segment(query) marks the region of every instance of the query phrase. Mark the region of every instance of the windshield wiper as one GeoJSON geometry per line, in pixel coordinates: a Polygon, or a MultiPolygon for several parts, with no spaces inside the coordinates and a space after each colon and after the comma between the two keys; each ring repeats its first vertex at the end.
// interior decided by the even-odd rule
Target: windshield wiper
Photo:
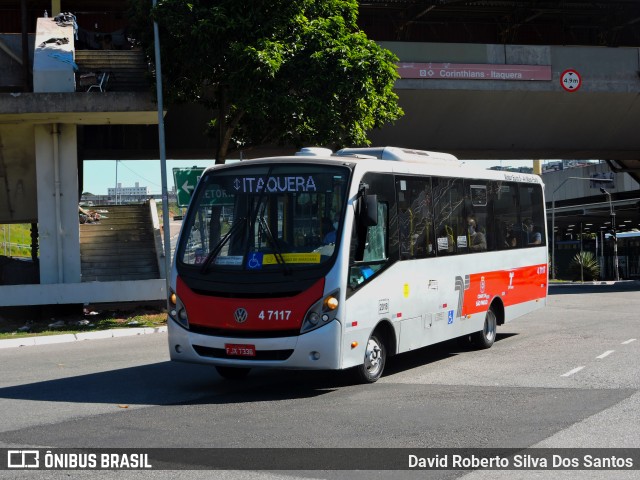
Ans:
{"type": "Polygon", "coordinates": [[[290,270],[283,256],[280,248],[277,241],[273,235],[268,224],[261,213],[258,219],[259,224],[263,230],[267,235],[268,241],[272,244],[274,251],[274,256],[277,262],[283,266],[285,274],[289,274],[290,270]]]}
{"type": "Polygon", "coordinates": [[[242,217],[242,218],[235,220],[233,224],[229,230],[213,249],[209,253],[205,259],[200,269],[200,273],[205,274],[209,267],[212,262],[218,255],[224,246],[233,234],[247,221],[247,217],[242,217]]]}

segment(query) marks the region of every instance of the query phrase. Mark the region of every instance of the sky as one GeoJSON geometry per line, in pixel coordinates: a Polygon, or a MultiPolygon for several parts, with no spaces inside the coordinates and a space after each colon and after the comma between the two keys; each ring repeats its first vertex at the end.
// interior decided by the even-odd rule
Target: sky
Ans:
{"type": "MultiPolygon", "coordinates": [[[[107,189],[116,187],[117,183],[125,187],[134,187],[136,182],[142,187],[148,187],[149,194],[162,194],[161,165],[159,160],[123,160],[117,161],[117,182],[116,178],[116,160],[85,160],[84,164],[83,181],[83,192],[88,192],[97,195],[107,195],[107,189]]],[[[167,160],[167,187],[170,192],[174,186],[173,168],[208,167],[214,164],[213,160],[167,160]]],[[[532,167],[532,160],[466,160],[467,163],[484,168],[489,168],[493,166],[523,166],[532,167]]]]}

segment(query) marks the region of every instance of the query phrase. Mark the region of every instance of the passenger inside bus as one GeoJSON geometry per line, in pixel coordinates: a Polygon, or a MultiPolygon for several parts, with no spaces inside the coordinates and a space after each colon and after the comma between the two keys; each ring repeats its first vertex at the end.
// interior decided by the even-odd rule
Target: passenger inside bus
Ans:
{"type": "Polygon", "coordinates": [[[517,246],[517,238],[513,231],[509,230],[505,238],[505,247],[512,248],[517,246]]]}
{"type": "Polygon", "coordinates": [[[470,243],[469,247],[471,251],[487,251],[487,243],[485,235],[479,231],[475,217],[469,216],[467,219],[469,235],[470,239],[470,243]]]}
{"type": "Polygon", "coordinates": [[[323,244],[335,244],[336,240],[336,230],[334,224],[329,217],[322,217],[322,224],[323,244]]]}
{"type": "Polygon", "coordinates": [[[540,245],[542,242],[542,237],[540,232],[536,230],[533,222],[530,218],[526,218],[523,223],[523,229],[527,236],[527,245],[540,245]]]}

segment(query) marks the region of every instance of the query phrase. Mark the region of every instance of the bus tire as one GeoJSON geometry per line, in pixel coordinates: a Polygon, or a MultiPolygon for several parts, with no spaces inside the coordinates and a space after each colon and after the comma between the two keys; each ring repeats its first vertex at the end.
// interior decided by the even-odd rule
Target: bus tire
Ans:
{"type": "Polygon", "coordinates": [[[492,308],[489,308],[486,314],[484,325],[482,330],[473,334],[472,337],[472,343],[478,348],[483,349],[487,349],[491,347],[495,341],[496,337],[497,322],[497,318],[492,308]]]}
{"type": "Polygon", "coordinates": [[[244,367],[234,367],[220,366],[216,366],[217,373],[225,379],[232,380],[236,380],[244,378],[249,374],[250,368],[244,367]]]}
{"type": "Polygon", "coordinates": [[[384,369],[386,361],[386,346],[381,340],[378,334],[374,332],[368,340],[364,357],[363,363],[356,368],[358,379],[363,383],[374,383],[380,378],[384,369]]]}

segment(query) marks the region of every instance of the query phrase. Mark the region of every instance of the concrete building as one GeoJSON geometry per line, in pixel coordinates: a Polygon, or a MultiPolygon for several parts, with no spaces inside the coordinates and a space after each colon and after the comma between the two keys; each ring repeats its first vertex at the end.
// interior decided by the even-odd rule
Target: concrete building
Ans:
{"type": "Polygon", "coordinates": [[[110,203],[120,204],[124,203],[139,202],[144,201],[150,198],[148,187],[139,185],[139,182],[135,182],[135,186],[131,187],[122,187],[122,183],[118,183],[117,187],[109,188],[107,189],[107,193],[110,203]]]}
{"type": "Polygon", "coordinates": [[[555,271],[557,278],[567,279],[568,266],[572,258],[580,251],[590,251],[599,259],[602,279],[615,279],[614,243],[611,234],[615,232],[619,238],[618,243],[619,277],[625,279],[640,279],[640,183],[625,172],[614,172],[606,162],[584,166],[542,173],[548,210],[547,219],[548,243],[550,247],[550,262],[555,264],[555,271]]]}
{"type": "MultiPolygon", "coordinates": [[[[0,223],[30,223],[37,232],[33,263],[35,275],[24,275],[37,283],[16,285],[16,275],[3,274],[0,289],[1,306],[70,303],[87,303],[165,298],[165,282],[162,278],[130,281],[96,282],[83,277],[80,249],[80,231],[78,205],[80,199],[79,168],[81,164],[84,127],[92,125],[150,125],[158,123],[158,113],[147,86],[144,92],[126,85],[120,92],[114,82],[112,91],[81,84],[80,77],[83,67],[76,50],[76,34],[74,22],[57,18],[61,2],[53,2],[48,10],[49,16],[35,19],[35,33],[24,37],[30,47],[27,56],[7,55],[20,35],[2,35],[1,81],[4,93],[0,93],[0,174],[2,178],[0,192],[0,223]],[[25,90],[16,86],[15,73],[21,71],[20,64],[31,69],[33,88],[25,90]]],[[[106,50],[92,55],[109,63],[112,52],[106,50]]],[[[139,52],[119,55],[120,60],[135,59],[139,52]]],[[[29,266],[23,263],[9,265],[13,270],[29,266]]]]}

